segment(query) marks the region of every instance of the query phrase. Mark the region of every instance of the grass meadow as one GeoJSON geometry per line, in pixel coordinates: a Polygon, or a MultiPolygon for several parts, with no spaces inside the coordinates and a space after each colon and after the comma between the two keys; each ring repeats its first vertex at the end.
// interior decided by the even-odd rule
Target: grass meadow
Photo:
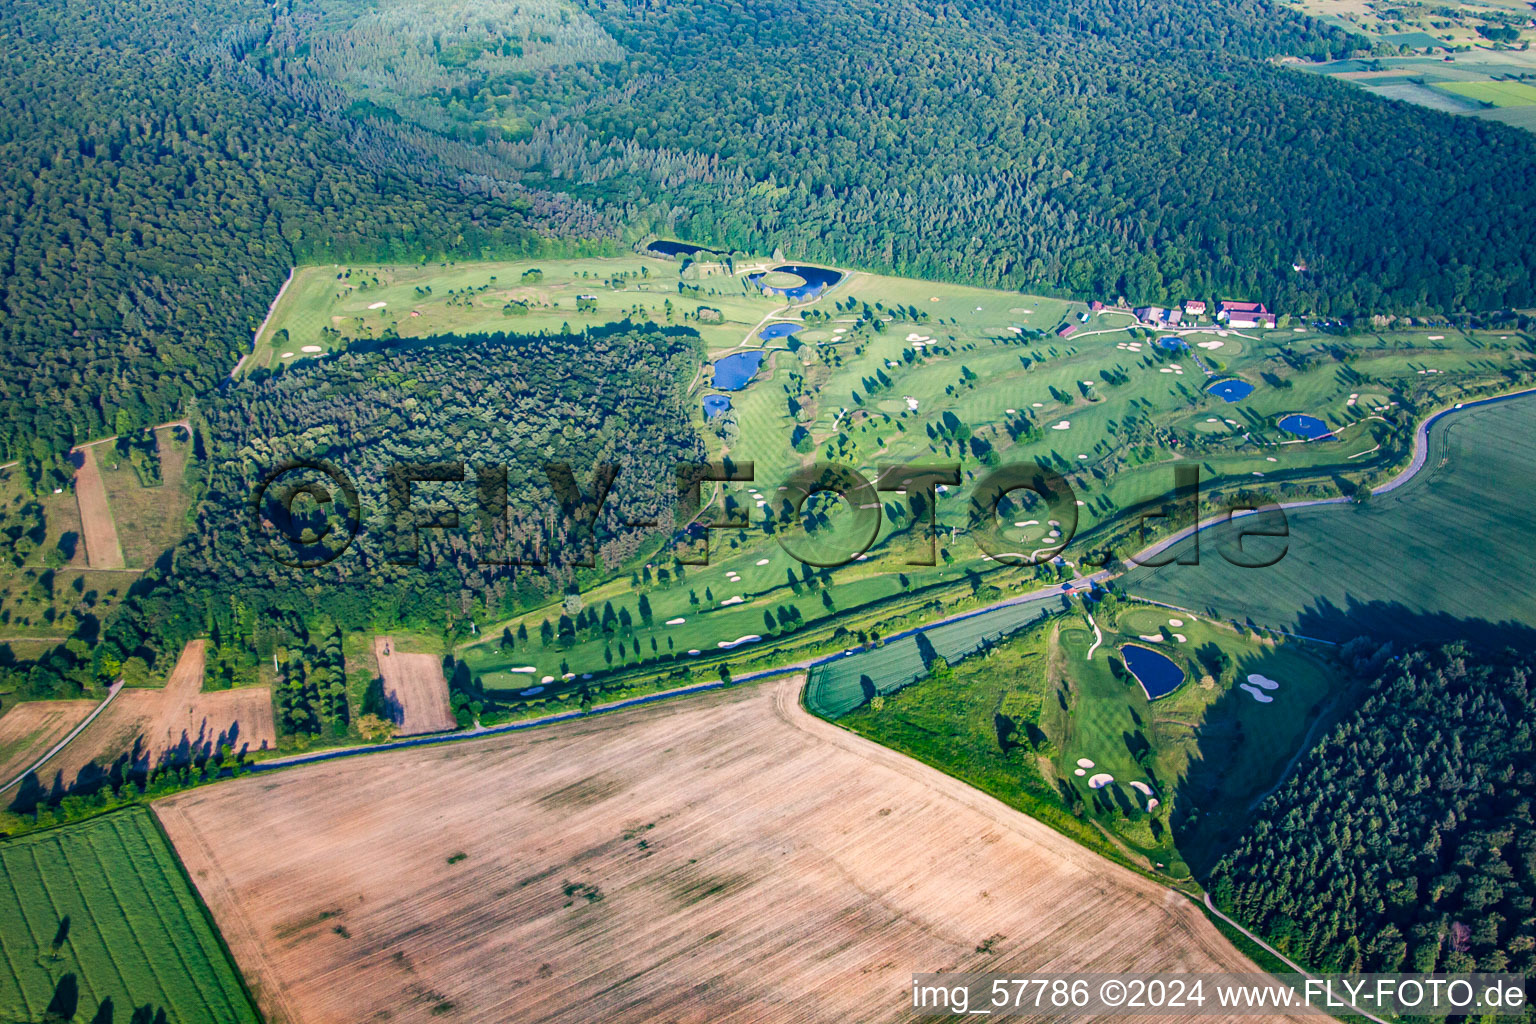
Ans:
{"type": "Polygon", "coordinates": [[[144,1019],[167,1019],[174,1022],[255,1022],[259,1020],[238,975],[172,851],[147,809],[134,807],[78,824],[49,829],[0,843],[0,957],[7,968],[0,972],[0,1018],[8,1020],[123,1021],[148,1006],[144,1019]]]}

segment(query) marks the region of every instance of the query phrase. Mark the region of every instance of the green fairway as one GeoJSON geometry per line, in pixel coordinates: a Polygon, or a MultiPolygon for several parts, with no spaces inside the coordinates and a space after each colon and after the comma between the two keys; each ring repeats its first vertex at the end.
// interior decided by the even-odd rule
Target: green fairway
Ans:
{"type": "Polygon", "coordinates": [[[0,952],[6,969],[0,972],[0,1018],[7,1020],[126,1021],[148,1006],[144,1020],[163,1019],[179,1024],[254,1022],[260,1020],[212,926],[147,809],[137,808],[0,842],[0,952]]]}
{"type": "MultiPolygon", "coordinates": [[[[712,456],[755,464],[752,481],[706,487],[706,517],[744,514],[748,528],[713,532],[709,566],[688,567],[680,579],[666,550],[612,569],[606,581],[585,582],[578,604],[505,609],[460,654],[482,685],[510,699],[545,700],[594,678],[744,649],[930,585],[995,585],[1001,598],[1038,583],[1032,570],[1002,568],[975,542],[968,494],[997,466],[1049,467],[1065,476],[1075,493],[1076,537],[1066,556],[1107,544],[1123,557],[1155,535],[1133,525],[1171,492],[1175,464],[1199,464],[1208,514],[1239,494],[1250,501],[1307,499],[1380,482],[1402,461],[1416,414],[1534,378],[1524,339],[1519,334],[1419,328],[1339,336],[1284,322],[1276,329],[1229,330],[1206,321],[1160,332],[1138,327],[1130,313],[1060,299],[852,272],[828,294],[802,305],[778,305],[744,288],[743,278],[770,264],[691,266],[639,256],[605,260],[541,260],[536,282],[520,283],[535,263],[363,269],[309,268],[299,273],[272,322],[299,332],[325,329],[315,318],[388,316],[401,332],[436,334],[492,329],[522,330],[574,314],[575,292],[601,297],[591,323],[620,314],[663,318],[659,303],[696,273],[727,322],[673,321],[700,331],[716,354],[743,341],[768,351],[764,363],[722,416],[698,422],[712,456]],[[956,464],[960,483],[937,496],[937,565],[914,565],[920,530],[903,495],[883,492],[879,534],[864,558],[812,575],[780,546],[804,534],[784,509],[778,486],[812,459],[849,466],[872,482],[886,463],[956,464]],[[1328,441],[1305,443],[1276,424],[1297,411],[1320,418],[1333,433],[1328,441]],[[1206,393],[1211,380],[1236,377],[1255,389],[1235,404],[1206,393]],[[512,294],[542,296],[526,315],[503,319],[502,307],[512,294]],[[800,324],[794,335],[762,342],[755,329],[764,321],[800,324]]],[[[1053,552],[1073,526],[1019,499],[999,508],[996,551],[1053,552]]],[[[812,541],[834,563],[853,553],[850,506],[827,497],[807,507],[823,517],[812,541]]],[[[827,676],[827,710],[843,707],[857,682],[827,676]]],[[[708,367],[692,383],[695,400],[707,392],[708,367]]]]}
{"type": "Polygon", "coordinates": [[[242,373],[289,364],[359,341],[500,332],[533,333],[604,324],[630,319],[696,328],[711,348],[732,348],[747,339],[755,347],[761,343],[752,329],[783,302],[763,296],[722,264],[696,263],[685,267],[674,261],[635,255],[627,257],[406,265],[328,265],[299,267],[241,368],[242,373]]]}
{"type": "Polygon", "coordinates": [[[1052,824],[1075,838],[1176,879],[1207,867],[1245,819],[1249,804],[1277,781],[1312,725],[1345,689],[1345,676],[1303,644],[1270,642],[1167,609],[1111,601],[1094,607],[1098,639],[1080,609],[1035,625],[987,652],[949,665],[893,693],[866,700],[838,724],[939,767],[1052,824]],[[1149,702],[1116,653],[1128,641],[1158,649],[1185,669],[1187,680],[1171,695],[1149,702]],[[1255,698],[1249,686],[1270,700],[1255,698]]]}
{"type": "Polygon", "coordinates": [[[1536,492],[1536,397],[1527,396],[1451,414],[1432,425],[1425,469],[1409,483],[1364,505],[1314,508],[1289,512],[1289,550],[1282,560],[1268,569],[1242,569],[1218,557],[1226,532],[1215,528],[1201,537],[1201,564],[1132,570],[1122,582],[1130,592],[1221,616],[1340,641],[1368,632],[1411,642],[1469,637],[1499,644],[1511,641],[1508,630],[1536,628],[1536,524],[1529,514],[1531,495],[1536,492]]]}
{"type": "Polygon", "coordinates": [[[1479,82],[1446,82],[1435,85],[1438,89],[1497,107],[1516,107],[1536,105],[1536,86],[1524,82],[1502,81],[1483,81],[1479,82]]]}

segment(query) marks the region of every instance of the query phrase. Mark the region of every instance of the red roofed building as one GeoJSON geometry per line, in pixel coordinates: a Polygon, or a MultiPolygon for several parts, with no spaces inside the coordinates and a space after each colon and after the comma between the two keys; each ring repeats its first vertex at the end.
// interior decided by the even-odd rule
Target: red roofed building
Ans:
{"type": "Polygon", "coordinates": [[[1238,302],[1222,300],[1218,304],[1217,319],[1226,322],[1230,327],[1245,328],[1257,327],[1274,328],[1278,322],[1276,316],[1266,308],[1262,302],[1238,302]]]}
{"type": "Polygon", "coordinates": [[[1090,310],[1094,312],[1099,312],[1104,310],[1105,306],[1103,302],[1098,300],[1092,300],[1089,305],[1090,310]]]}
{"type": "Polygon", "coordinates": [[[1079,329],[1076,324],[1064,324],[1055,331],[1056,336],[1064,338],[1069,337],[1079,329]]]}
{"type": "Polygon", "coordinates": [[[1186,315],[1197,316],[1205,314],[1207,310],[1207,305],[1205,301],[1201,300],[1186,300],[1183,304],[1183,309],[1186,315]]]}

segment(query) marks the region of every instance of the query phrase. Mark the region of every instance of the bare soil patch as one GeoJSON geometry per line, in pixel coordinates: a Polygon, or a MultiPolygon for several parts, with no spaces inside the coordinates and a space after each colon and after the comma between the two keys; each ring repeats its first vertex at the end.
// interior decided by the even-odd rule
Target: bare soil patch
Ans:
{"type": "Polygon", "coordinates": [[[441,659],[431,654],[403,653],[398,650],[392,637],[379,635],[374,642],[374,652],[384,685],[384,698],[391,719],[397,726],[397,735],[405,736],[451,730],[458,726],[450,705],[448,686],[442,672],[441,659]]]}
{"type": "Polygon", "coordinates": [[[909,1020],[913,971],[1128,970],[1254,970],[1186,899],[1086,851],[1048,828],[947,776],[808,716],[797,703],[803,678],[754,689],[729,690],[506,736],[319,764],[189,791],[154,805],[270,1020],[308,1024],[363,1021],[778,1022],[909,1020]]]}
{"type": "Polygon", "coordinates": [[[125,567],[125,561],[100,471],[90,447],[81,447],[70,454],[76,470],[74,481],[88,563],[92,569],[120,569],[125,567]]]}
{"type": "Polygon", "coordinates": [[[263,686],[202,692],[206,646],[204,639],[187,644],[163,689],[124,689],[98,718],[39,771],[39,781],[48,786],[88,782],[126,755],[137,768],[148,768],[171,762],[182,762],[226,744],[235,752],[273,748],[276,740],[270,688],[263,686]]]}
{"type": "Polygon", "coordinates": [[[50,749],[90,713],[97,703],[91,700],[27,701],[13,705],[0,716],[0,786],[5,785],[50,749]]]}

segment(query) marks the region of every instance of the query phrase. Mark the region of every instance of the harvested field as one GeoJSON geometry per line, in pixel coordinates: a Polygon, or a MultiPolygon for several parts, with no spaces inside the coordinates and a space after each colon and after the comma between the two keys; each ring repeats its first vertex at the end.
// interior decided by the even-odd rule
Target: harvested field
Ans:
{"type": "Polygon", "coordinates": [[[92,569],[122,569],[126,564],[112,515],[103,479],[90,447],[81,447],[70,454],[76,470],[74,480],[88,563],[92,569]]]}
{"type": "Polygon", "coordinates": [[[912,1019],[909,984],[914,970],[1253,970],[1186,899],[1092,854],[1039,823],[942,774],[809,716],[798,704],[801,678],[762,687],[730,690],[486,740],[325,763],[190,791],[154,805],[272,1022],[430,1021],[804,1021],[912,1019]]]}
{"type": "Polygon", "coordinates": [[[447,684],[442,672],[441,659],[431,654],[403,653],[396,649],[392,636],[378,636],[374,642],[374,652],[384,684],[384,697],[391,720],[397,724],[397,735],[405,736],[451,730],[458,726],[450,705],[447,684]]]}
{"type": "Polygon", "coordinates": [[[4,786],[46,752],[89,714],[96,704],[93,700],[25,701],[12,706],[0,716],[0,786],[4,786]]]}
{"type": "Polygon", "coordinates": [[[149,768],[168,761],[183,761],[227,743],[235,752],[275,747],[275,731],[270,690],[264,686],[202,693],[206,640],[194,640],[184,649],[163,689],[123,689],[100,716],[39,772],[39,781],[46,786],[61,785],[67,787],[90,780],[126,754],[139,768],[149,768]]]}

